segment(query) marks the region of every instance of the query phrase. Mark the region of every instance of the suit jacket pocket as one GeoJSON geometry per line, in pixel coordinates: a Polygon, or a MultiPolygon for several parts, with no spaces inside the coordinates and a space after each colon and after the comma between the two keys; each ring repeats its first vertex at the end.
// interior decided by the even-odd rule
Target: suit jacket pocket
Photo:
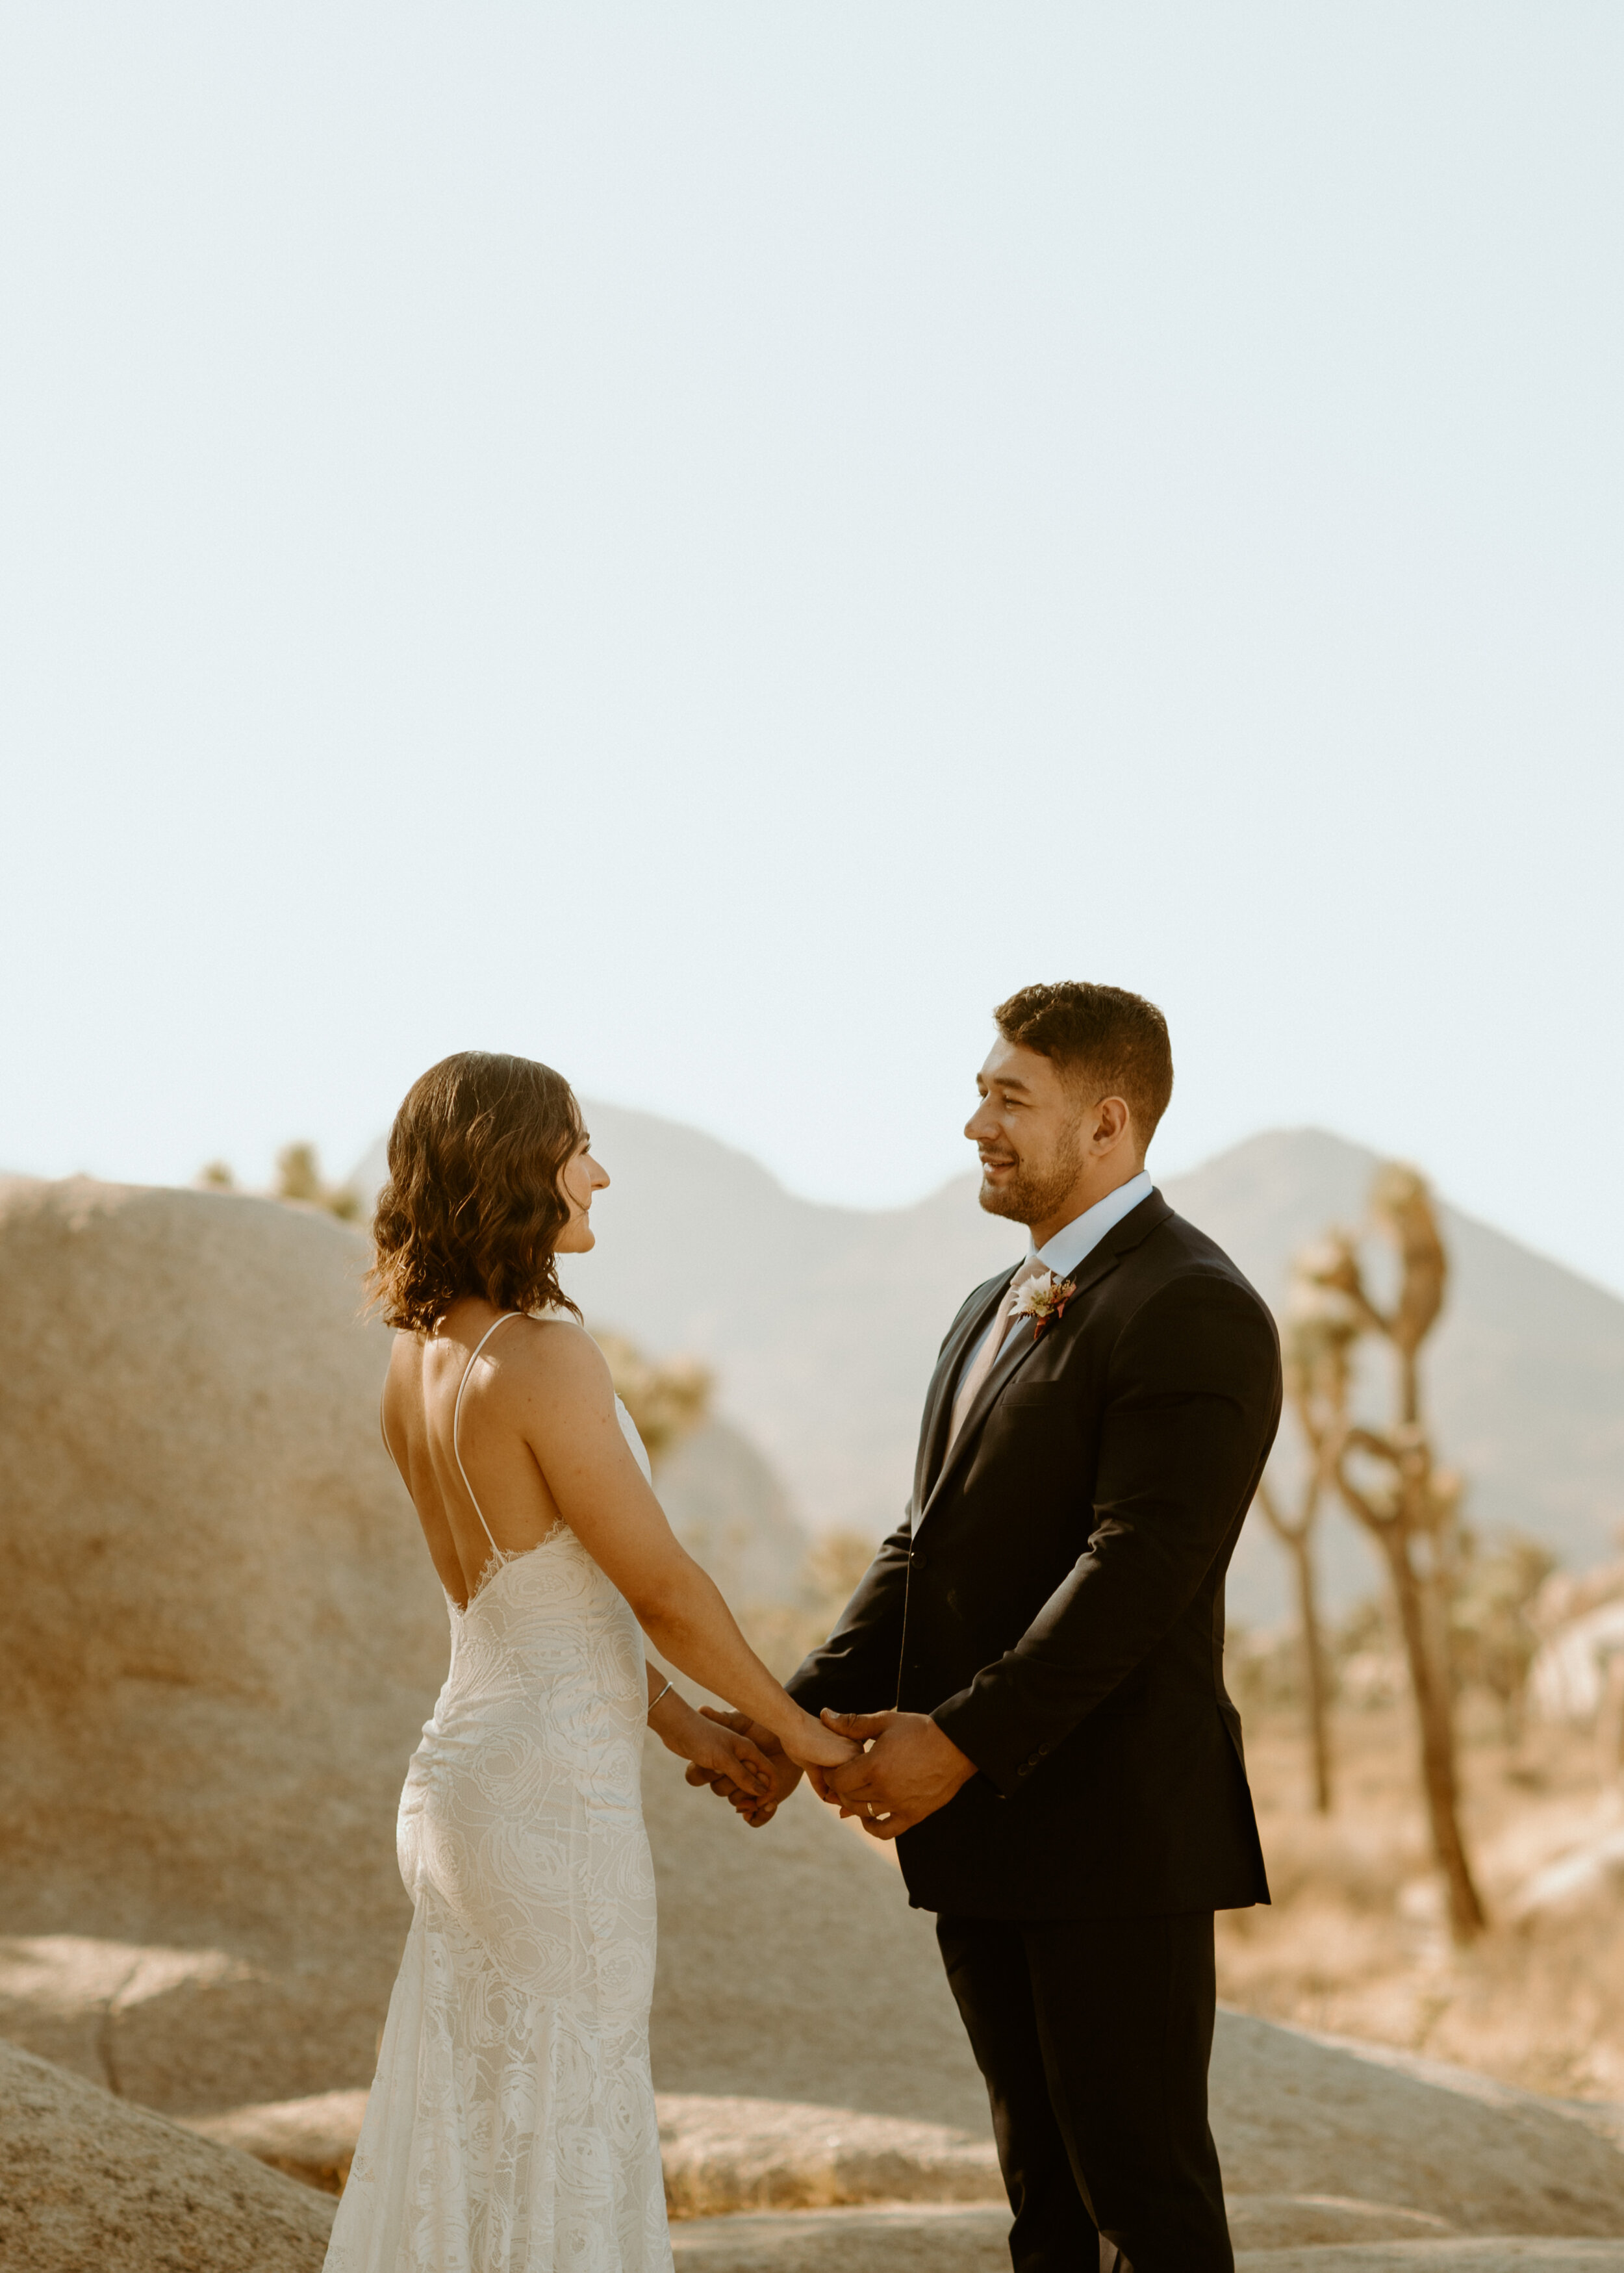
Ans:
{"type": "Polygon", "coordinates": [[[999,1408],[1074,1407],[1078,1401],[1077,1391],[1062,1381],[1013,1383],[998,1400],[999,1408]]]}

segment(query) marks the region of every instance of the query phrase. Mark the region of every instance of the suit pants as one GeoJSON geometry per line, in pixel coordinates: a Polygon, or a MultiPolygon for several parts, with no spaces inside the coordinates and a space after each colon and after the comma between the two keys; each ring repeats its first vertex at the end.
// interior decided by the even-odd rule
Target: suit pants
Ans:
{"type": "Polygon", "coordinates": [[[1121,2273],[1234,2273],[1218,2161],[1208,2122],[1207,2084],[1216,1997],[1211,1912],[1154,1917],[1014,1923],[941,1915],[936,1927],[948,1978],[989,2091],[997,2148],[1014,2220],[1010,2242],[1014,2273],[1088,2273],[1124,2262],[1121,2273]]]}

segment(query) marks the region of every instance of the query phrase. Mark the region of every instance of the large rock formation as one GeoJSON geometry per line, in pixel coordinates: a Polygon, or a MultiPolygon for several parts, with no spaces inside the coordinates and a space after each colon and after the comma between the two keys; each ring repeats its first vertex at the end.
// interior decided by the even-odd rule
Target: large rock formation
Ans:
{"type": "Polygon", "coordinates": [[[166,2110],[221,2107],[365,2082],[407,1917],[389,1831],[403,1767],[444,1671],[446,1616],[407,1501],[378,1443],[377,1407],[388,1337],[358,1318],[365,1241],[323,1213],[235,1196],[15,1180],[0,1186],[0,1549],[7,1580],[0,1597],[0,2029],[92,2078],[166,2110]]]}

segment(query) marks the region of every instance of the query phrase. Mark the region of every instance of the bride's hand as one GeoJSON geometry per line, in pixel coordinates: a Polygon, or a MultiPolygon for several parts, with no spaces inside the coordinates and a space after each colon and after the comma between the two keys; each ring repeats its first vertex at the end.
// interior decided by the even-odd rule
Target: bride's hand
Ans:
{"type": "Polygon", "coordinates": [[[821,1722],[803,1712],[797,1725],[789,1733],[780,1732],[780,1740],[788,1757],[802,1768],[828,1769],[837,1767],[857,1756],[863,1747],[825,1727],[821,1722]]]}
{"type": "Polygon", "coordinates": [[[695,1711],[672,1692],[655,1707],[650,1722],[667,1748],[692,1763],[691,1782],[722,1782],[745,1797],[765,1802],[773,1793],[775,1777],[771,1764],[751,1738],[708,1714],[695,1711]]]}
{"type": "Polygon", "coordinates": [[[774,1779],[770,1794],[764,1799],[752,1790],[741,1789],[728,1775],[712,1775],[695,1764],[687,1768],[685,1781],[691,1785],[706,1785],[728,1801],[751,1827],[760,1827],[771,1820],[780,1804],[790,1795],[801,1779],[802,1769],[787,1756],[777,1737],[767,1727],[737,1712],[721,1712],[707,1705],[700,1708],[704,1717],[751,1739],[767,1761],[774,1779]]]}

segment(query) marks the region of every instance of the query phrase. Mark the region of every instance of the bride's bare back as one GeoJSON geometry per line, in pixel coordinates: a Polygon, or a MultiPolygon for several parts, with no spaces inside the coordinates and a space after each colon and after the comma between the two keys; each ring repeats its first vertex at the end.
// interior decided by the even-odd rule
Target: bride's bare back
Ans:
{"type": "Polygon", "coordinates": [[[517,1415],[513,1373],[548,1364],[548,1340],[577,1331],[567,1320],[498,1313],[488,1303],[470,1297],[454,1304],[433,1335],[398,1335],[383,1395],[384,1438],[410,1493],[438,1575],[448,1596],[464,1610],[496,1554],[504,1559],[541,1545],[565,1519],[517,1415]]]}
{"type": "Polygon", "coordinates": [[[461,1609],[473,1601],[488,1568],[542,1547],[562,1523],[621,1594],[662,1654],[779,1736],[792,1757],[808,1764],[835,1765],[851,1748],[795,1706],[748,1647],[714,1583],[677,1541],[626,1437],[605,1359],[592,1338],[567,1317],[505,1314],[480,1297],[456,1302],[430,1334],[398,1336],[382,1402],[385,1440],[407,1483],[446,1596],[461,1609]]]}

